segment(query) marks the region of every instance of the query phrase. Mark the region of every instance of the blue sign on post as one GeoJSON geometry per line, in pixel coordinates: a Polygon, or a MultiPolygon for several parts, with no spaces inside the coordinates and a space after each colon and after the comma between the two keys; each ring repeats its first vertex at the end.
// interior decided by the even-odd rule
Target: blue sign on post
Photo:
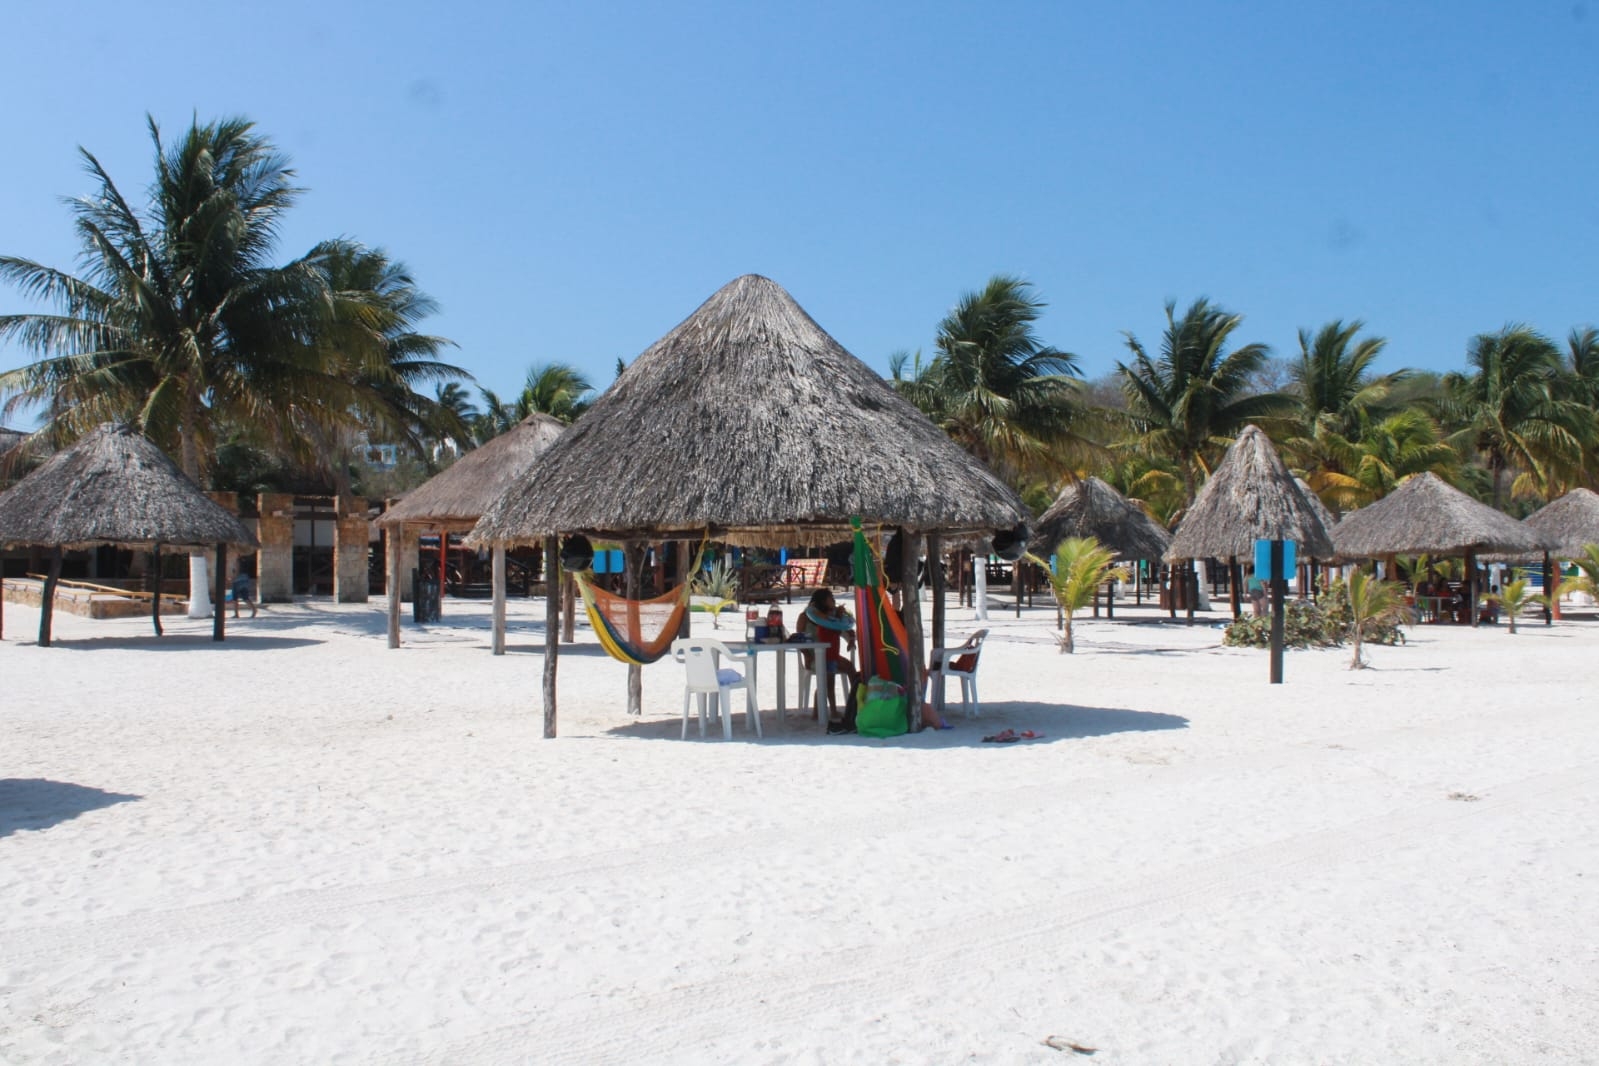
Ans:
{"type": "Polygon", "coordinates": [[[1277,579],[1287,580],[1293,576],[1296,570],[1296,541],[1282,541],[1282,572],[1273,574],[1271,563],[1271,548],[1273,541],[1269,539],[1257,539],[1255,543],[1254,560],[1254,572],[1256,577],[1263,581],[1277,579]]]}

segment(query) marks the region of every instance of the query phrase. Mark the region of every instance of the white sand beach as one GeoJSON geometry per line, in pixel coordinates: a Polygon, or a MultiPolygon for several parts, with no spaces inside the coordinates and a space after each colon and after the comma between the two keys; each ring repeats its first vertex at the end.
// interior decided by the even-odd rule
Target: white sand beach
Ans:
{"type": "MultiPolygon", "coordinates": [[[[560,662],[560,739],[541,739],[542,608],[513,600],[509,655],[489,655],[488,604],[448,600],[446,621],[385,647],[383,605],[275,604],[213,645],[208,622],[172,618],[158,641],[145,620],[95,621],[57,614],[55,647],[36,648],[37,612],[7,603],[0,652],[0,1060],[9,1063],[1588,1063],[1599,1061],[1599,719],[1594,683],[1599,620],[1589,611],[1545,629],[1412,627],[1408,646],[1370,648],[1371,670],[1347,672],[1348,649],[1289,653],[1284,686],[1268,686],[1266,653],[1221,648],[1219,628],[1080,620],[1077,655],[1054,651],[1053,611],[997,612],[980,670],[983,718],[891,740],[819,736],[811,722],[776,728],[771,670],[763,673],[766,736],[678,740],[682,669],[668,662],[646,669],[644,718],[625,715],[625,667],[604,657],[585,626],[560,662]],[[1012,745],[981,742],[1005,727],[1044,734],[1012,745]]],[[[972,611],[950,607],[950,635],[972,631],[972,611]]]]}

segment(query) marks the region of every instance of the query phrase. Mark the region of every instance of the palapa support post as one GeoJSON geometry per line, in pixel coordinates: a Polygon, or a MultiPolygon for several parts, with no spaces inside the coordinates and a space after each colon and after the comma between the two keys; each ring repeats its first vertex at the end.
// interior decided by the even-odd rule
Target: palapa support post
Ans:
{"type": "Polygon", "coordinates": [[[571,644],[575,642],[575,585],[573,576],[560,567],[556,556],[550,556],[556,561],[551,563],[549,568],[552,575],[559,574],[560,598],[560,610],[558,614],[560,621],[560,639],[562,643],[571,644]]]}
{"type": "Polygon", "coordinates": [[[1285,635],[1285,603],[1286,581],[1283,576],[1285,551],[1283,539],[1272,539],[1270,547],[1270,583],[1272,606],[1270,657],[1270,684],[1279,684],[1283,683],[1283,650],[1285,635]]]}
{"type": "Polygon", "coordinates": [[[1553,564],[1552,553],[1546,551],[1543,558],[1544,578],[1544,589],[1546,596],[1544,611],[1545,625],[1552,625],[1552,620],[1560,618],[1559,594],[1558,589],[1560,574],[1553,564]]]}
{"type": "MultiPolygon", "coordinates": [[[[696,560],[694,550],[686,541],[673,541],[676,563],[676,568],[681,582],[689,584],[696,575],[690,572],[696,560]]],[[[679,625],[678,636],[683,639],[691,636],[692,620],[692,611],[684,611],[679,625]]]]}
{"type": "Polygon", "coordinates": [[[1465,563],[1467,574],[1467,601],[1470,618],[1470,624],[1474,629],[1480,625],[1480,615],[1477,604],[1479,592],[1475,551],[1467,549],[1465,563]]]}
{"type": "Polygon", "coordinates": [[[902,593],[902,619],[905,625],[908,644],[905,668],[905,689],[907,700],[908,729],[914,733],[923,729],[921,680],[925,653],[919,596],[918,568],[920,551],[920,536],[901,526],[898,531],[902,543],[900,581],[902,593]]]}
{"type": "Polygon", "coordinates": [[[1022,574],[1023,560],[1017,560],[1012,566],[1012,589],[1015,599],[1015,615],[1018,620],[1021,616],[1023,581],[1022,574]]]}
{"type": "Polygon", "coordinates": [[[152,549],[151,575],[152,579],[152,622],[155,634],[159,637],[163,635],[163,629],[160,617],[162,590],[162,566],[161,543],[158,541],[153,544],[152,549]]]}
{"type": "Polygon", "coordinates": [[[1114,619],[1115,580],[1113,579],[1105,583],[1106,613],[1106,619],[1114,619]]]}
{"type": "Polygon", "coordinates": [[[438,617],[442,620],[442,602],[444,597],[447,578],[448,531],[441,527],[439,533],[438,587],[437,606],[438,617]]]}
{"type": "MultiPolygon", "coordinates": [[[[628,605],[628,632],[634,634],[640,632],[639,602],[645,553],[641,542],[630,540],[624,544],[624,587],[628,605]]],[[[627,713],[635,718],[642,715],[642,666],[630,663],[628,667],[627,696],[627,713]]],[[[722,714],[731,714],[731,708],[721,707],[722,714]]]]}
{"type": "Polygon", "coordinates": [[[1186,625],[1192,626],[1195,618],[1195,607],[1198,597],[1198,574],[1193,560],[1187,560],[1184,565],[1183,574],[1186,625]]]}
{"type": "Polygon", "coordinates": [[[228,584],[226,570],[226,544],[218,543],[215,549],[214,606],[212,641],[221,643],[225,638],[226,596],[228,584]]]}
{"type": "Polygon", "coordinates": [[[51,552],[49,568],[43,590],[41,605],[40,627],[38,644],[42,647],[49,647],[51,643],[55,591],[59,581],[62,562],[62,549],[57,545],[51,552]]]}
{"type": "Polygon", "coordinates": [[[506,648],[506,548],[504,542],[495,542],[491,547],[492,623],[491,652],[495,655],[504,655],[506,648]]]}
{"type": "Polygon", "coordinates": [[[401,597],[400,581],[401,565],[401,546],[403,542],[403,523],[389,526],[385,535],[385,580],[387,599],[387,636],[389,649],[398,649],[401,645],[400,607],[401,597]]]}
{"type": "Polygon", "coordinates": [[[942,536],[930,532],[926,537],[926,547],[929,569],[930,591],[932,599],[931,631],[931,647],[936,648],[944,646],[945,628],[945,577],[942,554],[942,536]]]}
{"type": "Polygon", "coordinates": [[[560,636],[559,629],[561,618],[561,567],[559,561],[558,544],[556,536],[547,536],[544,541],[544,552],[546,579],[545,657],[542,681],[543,713],[543,737],[553,739],[557,734],[557,715],[556,686],[560,636]]]}
{"type": "Polygon", "coordinates": [[[1236,621],[1242,618],[1240,589],[1241,583],[1241,568],[1236,555],[1230,557],[1228,570],[1229,598],[1233,619],[1236,621]]]}

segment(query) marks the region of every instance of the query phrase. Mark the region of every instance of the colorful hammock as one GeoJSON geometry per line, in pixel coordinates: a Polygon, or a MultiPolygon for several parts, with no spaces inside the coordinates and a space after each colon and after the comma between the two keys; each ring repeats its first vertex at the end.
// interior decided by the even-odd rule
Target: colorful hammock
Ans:
{"type": "Polygon", "coordinates": [[[645,600],[628,599],[593,585],[586,571],[574,574],[590,621],[602,645],[612,657],[632,665],[648,665],[664,657],[679,633],[682,620],[689,606],[689,584],[685,583],[661,596],[645,600]],[[645,632],[654,633],[653,638],[644,637],[645,632]]]}
{"type": "MultiPolygon", "coordinates": [[[[686,580],[675,589],[653,599],[633,600],[595,586],[586,571],[577,571],[574,576],[592,626],[605,650],[614,658],[631,665],[642,666],[656,662],[667,654],[680,631],[683,620],[690,606],[691,582],[686,580]]],[[[708,541],[708,535],[702,541],[688,574],[698,572],[708,541]]]]}
{"type": "Polygon", "coordinates": [[[857,644],[861,658],[863,681],[874,677],[903,686],[906,680],[909,640],[902,621],[887,594],[883,577],[882,560],[865,537],[859,518],[851,518],[851,524],[854,531],[853,574],[856,603],[857,644]]]}

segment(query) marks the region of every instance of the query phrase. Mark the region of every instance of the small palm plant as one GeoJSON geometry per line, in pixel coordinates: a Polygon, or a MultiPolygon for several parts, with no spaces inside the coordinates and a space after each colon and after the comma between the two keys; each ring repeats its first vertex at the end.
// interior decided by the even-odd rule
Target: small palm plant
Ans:
{"type": "Polygon", "coordinates": [[[1516,633],[1516,621],[1519,614],[1528,607],[1549,602],[1547,596],[1533,593],[1528,579],[1520,578],[1505,585],[1501,592],[1487,595],[1487,600],[1497,603],[1507,616],[1509,634],[1516,633]]]}
{"type": "Polygon", "coordinates": [[[726,556],[717,559],[709,568],[697,572],[691,579],[690,595],[701,597],[708,602],[694,604],[694,609],[706,611],[711,614],[713,628],[719,629],[719,616],[721,612],[736,604],[738,592],[738,575],[726,556]]]}
{"type": "Polygon", "coordinates": [[[1599,544],[1586,544],[1583,549],[1583,553],[1572,560],[1580,574],[1574,578],[1564,580],[1559,584],[1558,592],[1582,592],[1599,601],[1599,544]]]}
{"type": "Polygon", "coordinates": [[[1051,565],[1033,554],[1028,557],[1048,573],[1052,591],[1064,616],[1064,627],[1058,649],[1063,653],[1074,653],[1072,620],[1074,612],[1091,604],[1098,588],[1110,579],[1127,580],[1127,571],[1114,565],[1115,554],[1101,545],[1095,538],[1068,538],[1058,546],[1051,565]]]}
{"type": "Polygon", "coordinates": [[[1382,581],[1357,568],[1350,575],[1346,588],[1350,612],[1350,639],[1353,646],[1353,655],[1349,669],[1362,669],[1367,665],[1362,656],[1362,644],[1367,626],[1397,618],[1405,610],[1401,597],[1400,586],[1396,583],[1382,581]]]}

